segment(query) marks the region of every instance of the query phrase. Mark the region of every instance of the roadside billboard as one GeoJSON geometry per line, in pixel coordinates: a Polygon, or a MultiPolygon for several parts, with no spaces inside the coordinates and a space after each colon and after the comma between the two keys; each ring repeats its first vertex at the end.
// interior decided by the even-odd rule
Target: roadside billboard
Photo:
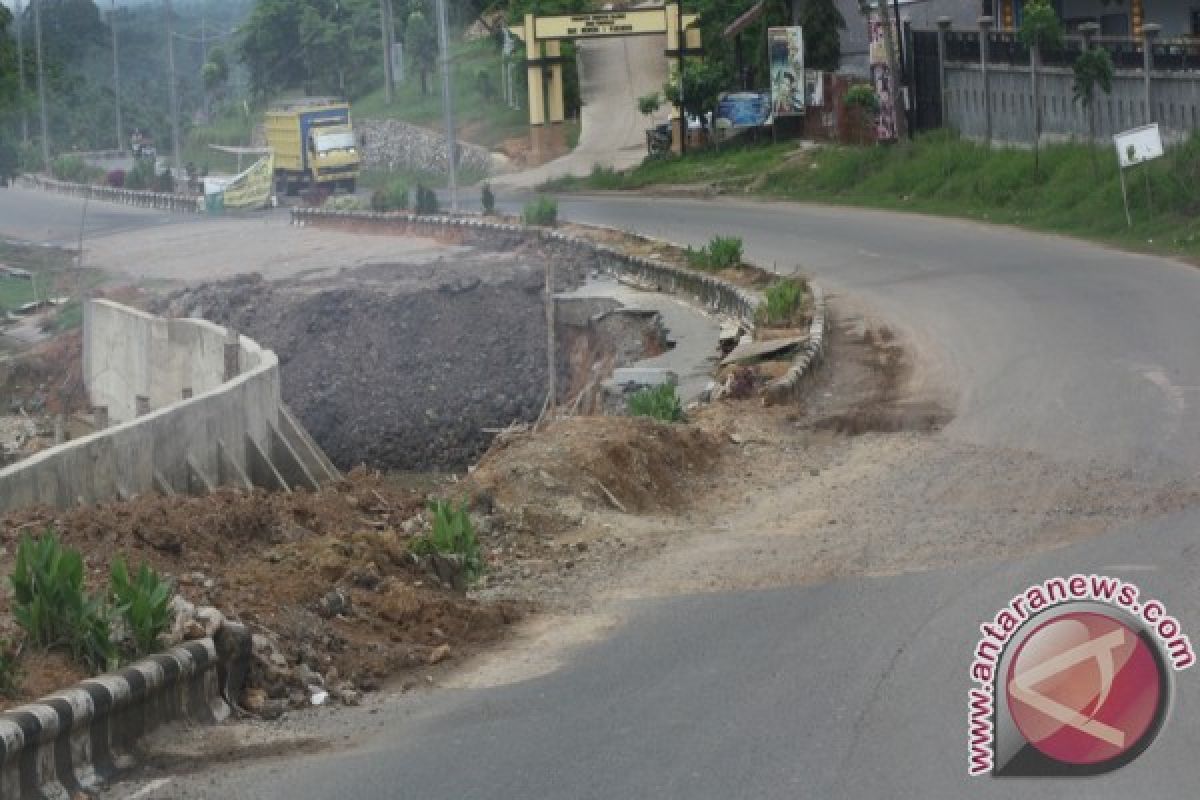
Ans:
{"type": "Polygon", "coordinates": [[[723,128],[744,128],[764,126],[771,122],[771,93],[767,91],[747,92],[724,93],[719,96],[717,112],[717,126],[723,128]]]}
{"type": "Polygon", "coordinates": [[[802,28],[797,27],[773,27],[768,29],[768,48],[771,80],[773,113],[778,116],[790,116],[803,115],[805,108],[804,50],[802,28]]]}

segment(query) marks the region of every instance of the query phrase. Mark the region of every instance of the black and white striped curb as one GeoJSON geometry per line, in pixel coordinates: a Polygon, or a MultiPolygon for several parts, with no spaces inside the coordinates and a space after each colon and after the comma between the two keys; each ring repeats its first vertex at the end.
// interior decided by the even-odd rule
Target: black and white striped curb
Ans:
{"type": "Polygon", "coordinates": [[[67,798],[74,792],[90,788],[132,765],[131,746],[164,722],[180,718],[211,724],[227,718],[230,710],[222,695],[220,662],[213,638],[189,642],[115,672],[86,680],[71,688],[0,714],[0,800],[24,800],[28,798],[67,798]]]}
{"type": "Polygon", "coordinates": [[[813,312],[807,340],[799,349],[788,372],[783,376],[769,383],[764,394],[764,404],[769,405],[783,404],[795,400],[801,389],[804,379],[811,373],[824,357],[827,326],[826,302],[823,290],[817,285],[810,283],[809,288],[813,298],[813,312]]]}
{"type": "MultiPolygon", "coordinates": [[[[619,249],[551,229],[493,221],[477,216],[419,215],[397,212],[344,211],[321,209],[292,209],[293,225],[363,225],[396,234],[435,235],[451,231],[465,236],[477,233],[488,236],[491,244],[496,245],[496,236],[509,237],[512,246],[534,241],[556,242],[603,258],[614,272],[634,276],[643,281],[657,285],[664,291],[690,297],[700,306],[712,312],[733,317],[747,330],[754,330],[756,312],[763,299],[762,293],[743,288],[712,275],[624,252],[619,249]]],[[[638,236],[639,240],[657,244],[668,244],[638,236]]]]}
{"type": "Polygon", "coordinates": [[[17,179],[17,184],[25,187],[99,201],[119,203],[139,207],[179,213],[198,213],[204,210],[203,199],[195,196],[135,190],[60,181],[26,174],[17,179]]]}

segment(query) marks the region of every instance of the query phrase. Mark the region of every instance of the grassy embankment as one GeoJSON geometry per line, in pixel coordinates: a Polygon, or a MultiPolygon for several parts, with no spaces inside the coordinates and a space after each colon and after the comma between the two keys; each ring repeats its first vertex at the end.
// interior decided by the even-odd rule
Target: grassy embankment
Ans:
{"type": "Polygon", "coordinates": [[[1165,158],[1126,172],[1134,227],[1127,226],[1115,158],[1111,148],[1069,144],[1043,148],[1040,171],[1035,174],[1033,152],[1015,149],[989,149],[946,132],[935,132],[889,147],[827,147],[805,152],[785,144],[711,151],[682,158],[651,160],[625,173],[597,169],[587,178],[559,181],[548,189],[639,189],[665,185],[706,184],[720,191],[774,199],[810,201],[899,210],[969,218],[1086,238],[1138,250],[1200,258],[1200,134],[1169,150],[1165,158]]]}
{"type": "MultiPolygon", "coordinates": [[[[26,270],[32,274],[31,280],[0,275],[0,316],[27,303],[50,296],[77,296],[81,291],[98,285],[102,278],[96,273],[86,273],[81,277],[79,272],[71,270],[75,260],[74,254],[65,250],[0,240],[0,264],[26,270]]],[[[55,332],[78,328],[82,322],[81,308],[75,299],[61,307],[48,327],[55,332]]]]}

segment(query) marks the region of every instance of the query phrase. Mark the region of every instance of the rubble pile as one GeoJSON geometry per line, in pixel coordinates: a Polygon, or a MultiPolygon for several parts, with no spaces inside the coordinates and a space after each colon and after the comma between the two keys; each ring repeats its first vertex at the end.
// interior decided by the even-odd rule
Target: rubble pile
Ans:
{"type": "MultiPolygon", "coordinates": [[[[395,119],[382,120],[355,120],[355,126],[365,144],[363,148],[364,167],[392,171],[413,171],[440,174],[448,171],[446,138],[430,130],[395,119]]],[[[459,169],[487,173],[490,167],[490,156],[484,148],[459,142],[459,169]]]]}

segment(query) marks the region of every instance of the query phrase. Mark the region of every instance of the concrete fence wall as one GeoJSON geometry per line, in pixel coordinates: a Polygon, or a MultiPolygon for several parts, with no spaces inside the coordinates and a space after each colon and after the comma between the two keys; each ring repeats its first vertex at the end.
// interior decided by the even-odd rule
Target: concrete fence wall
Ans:
{"type": "Polygon", "coordinates": [[[338,477],[325,457],[281,406],[278,357],[242,336],[228,352],[232,378],[224,380],[230,335],[224,328],[202,320],[163,320],[105,300],[91,300],[85,310],[84,371],[93,405],[104,407],[117,424],[47,450],[0,471],[0,511],[38,504],[60,508],[123,498],[152,491],[204,493],[219,485],[287,490],[297,487],[314,488],[338,477]],[[183,389],[191,388],[193,396],[184,400],[183,389]]]}
{"type": "MultiPolygon", "coordinates": [[[[982,68],[977,64],[947,63],[944,105],[946,122],[966,136],[981,138],[986,135],[987,108],[984,104],[990,100],[993,141],[1031,145],[1034,135],[1034,112],[1031,71],[1028,67],[989,64],[988,90],[985,94],[982,68]]],[[[1114,77],[1112,93],[1108,94],[1098,91],[1095,105],[1097,138],[1103,142],[1111,141],[1112,134],[1151,122],[1159,123],[1165,139],[1176,141],[1186,138],[1192,130],[1200,129],[1200,75],[1187,73],[1152,73],[1151,108],[1147,113],[1144,76],[1142,72],[1119,70],[1114,77]]],[[[1043,141],[1086,139],[1089,135],[1088,116],[1084,109],[1073,101],[1073,71],[1062,67],[1041,67],[1039,73],[1041,102],[1043,109],[1043,141]]]]}
{"type": "Polygon", "coordinates": [[[152,209],[182,213],[197,213],[203,211],[203,198],[187,195],[154,192],[67,182],[26,174],[18,179],[18,185],[97,201],[112,202],[152,209]]]}

